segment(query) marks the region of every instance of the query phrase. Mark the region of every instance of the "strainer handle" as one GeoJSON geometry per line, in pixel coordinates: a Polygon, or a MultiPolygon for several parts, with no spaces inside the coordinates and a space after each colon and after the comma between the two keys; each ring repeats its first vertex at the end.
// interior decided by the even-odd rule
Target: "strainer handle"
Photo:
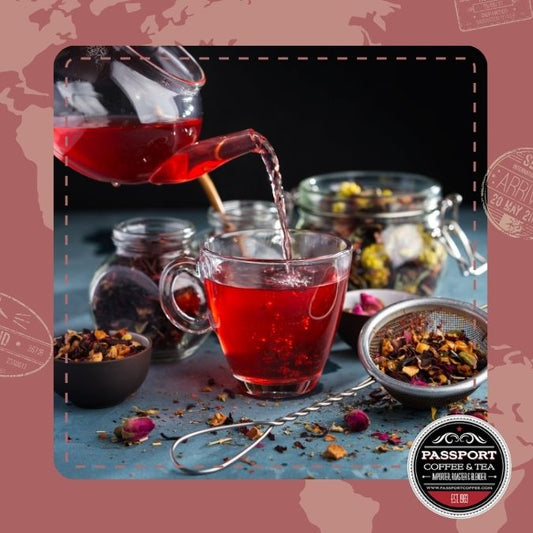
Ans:
{"type": "Polygon", "coordinates": [[[271,421],[250,421],[212,427],[193,432],[178,438],[173,444],[170,451],[171,459],[175,466],[185,473],[193,475],[208,474],[217,472],[229,466],[244,456],[257,446],[261,441],[267,437],[274,427],[281,426],[288,422],[291,422],[300,417],[319,410],[323,407],[327,407],[344,399],[356,395],[358,391],[376,382],[373,378],[367,377],[357,385],[337,394],[332,395],[321,401],[316,402],[307,407],[271,421]],[[267,427],[260,436],[236,454],[226,459],[221,463],[212,467],[202,468],[194,468],[185,466],[177,460],[176,449],[180,443],[188,441],[195,437],[208,433],[215,433],[219,431],[260,425],[267,427]]]}
{"type": "Polygon", "coordinates": [[[463,198],[458,194],[450,194],[444,198],[441,204],[440,233],[440,237],[449,255],[456,260],[464,276],[473,275],[477,276],[482,274],[487,271],[487,259],[479,253],[473,247],[464,231],[461,227],[458,221],[458,210],[463,198]],[[448,214],[451,210],[451,216],[448,214]]]}
{"type": "Polygon", "coordinates": [[[373,377],[367,377],[357,385],[337,394],[331,395],[322,401],[318,401],[307,407],[274,420],[269,423],[273,426],[281,426],[287,422],[291,422],[301,417],[313,412],[319,411],[321,408],[326,407],[339,402],[346,398],[351,397],[356,395],[358,391],[376,382],[373,377]]]}

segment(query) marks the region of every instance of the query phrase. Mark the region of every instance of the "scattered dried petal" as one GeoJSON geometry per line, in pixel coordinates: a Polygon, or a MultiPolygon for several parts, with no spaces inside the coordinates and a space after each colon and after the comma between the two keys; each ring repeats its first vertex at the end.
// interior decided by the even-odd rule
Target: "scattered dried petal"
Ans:
{"type": "Polygon", "coordinates": [[[401,441],[401,439],[399,435],[395,433],[392,433],[376,431],[370,435],[374,437],[389,444],[398,445],[401,441]]]}
{"type": "Polygon", "coordinates": [[[304,424],[305,429],[312,435],[315,436],[324,436],[327,432],[327,428],[326,428],[322,426],[317,423],[309,423],[309,422],[304,424]]]}
{"type": "Polygon", "coordinates": [[[222,438],[215,441],[212,441],[208,443],[208,446],[219,445],[228,443],[232,441],[232,438],[230,437],[225,437],[227,438],[222,438]]]}
{"type": "Polygon", "coordinates": [[[400,436],[394,433],[390,433],[392,434],[389,434],[388,442],[391,444],[397,445],[398,444],[402,441],[401,440],[400,436]]]}
{"type": "Polygon", "coordinates": [[[251,440],[255,440],[262,436],[263,433],[260,431],[258,427],[254,426],[252,426],[245,434],[247,438],[251,440]]]}
{"type": "Polygon", "coordinates": [[[465,412],[464,414],[473,416],[479,418],[483,420],[488,421],[488,414],[487,410],[483,409],[476,409],[474,410],[470,410],[465,412]]]}
{"type": "Polygon", "coordinates": [[[137,415],[138,416],[155,416],[159,414],[159,409],[155,408],[146,409],[142,409],[138,407],[134,406],[133,410],[137,415]]]}
{"type": "Polygon", "coordinates": [[[224,424],[228,418],[228,416],[220,412],[216,412],[213,416],[209,418],[208,423],[211,426],[215,427],[220,426],[224,424]]]}
{"type": "Polygon", "coordinates": [[[322,455],[326,458],[332,460],[339,460],[347,455],[347,451],[341,445],[333,443],[329,445],[322,455]]]}

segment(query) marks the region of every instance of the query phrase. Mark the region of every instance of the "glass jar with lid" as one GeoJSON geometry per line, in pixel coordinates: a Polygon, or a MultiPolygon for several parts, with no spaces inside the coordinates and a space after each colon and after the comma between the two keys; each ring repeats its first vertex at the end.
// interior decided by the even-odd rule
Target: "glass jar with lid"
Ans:
{"type": "MultiPolygon", "coordinates": [[[[179,330],[167,319],[161,307],[158,286],[161,273],[166,264],[177,257],[191,255],[195,227],[191,222],[175,218],[131,218],[115,225],[112,232],[112,239],[115,246],[115,252],[106,259],[93,276],[89,291],[91,313],[96,327],[108,330],[126,329],[152,338],[153,347],[152,360],[164,360],[183,359],[193,354],[208,334],[196,335],[179,330]]],[[[205,303],[189,283],[175,287],[175,298],[179,300],[179,306],[192,316],[205,309],[205,303]]]]}
{"type": "Polygon", "coordinates": [[[442,198],[442,188],[435,180],[419,174],[352,171],[326,174],[311,177],[301,181],[295,194],[299,213],[297,228],[334,232],[350,240],[353,244],[353,258],[349,284],[349,289],[387,288],[400,290],[420,295],[429,295],[433,294],[449,254],[456,259],[464,274],[478,275],[486,270],[486,260],[473,249],[458,222],[458,208],[462,200],[460,195],[455,194],[442,198]]]}
{"type": "MultiPolygon", "coordinates": [[[[216,211],[211,205],[206,214],[211,233],[220,233],[228,231],[235,231],[245,229],[275,229],[280,227],[278,214],[276,206],[273,202],[261,200],[229,200],[222,203],[225,212],[216,211]]],[[[286,201],[287,211],[287,215],[290,220],[291,214],[290,204],[286,201]]]]}
{"type": "MultiPolygon", "coordinates": [[[[227,200],[222,202],[222,211],[218,210],[211,206],[207,209],[207,217],[208,227],[204,230],[197,232],[194,241],[194,250],[198,250],[206,239],[213,235],[233,231],[252,229],[281,229],[277,207],[274,202],[265,200],[251,199],[237,199],[235,200],[227,200]]],[[[285,191],[285,203],[287,222],[290,226],[292,222],[293,210],[293,202],[290,194],[285,191]]]]}

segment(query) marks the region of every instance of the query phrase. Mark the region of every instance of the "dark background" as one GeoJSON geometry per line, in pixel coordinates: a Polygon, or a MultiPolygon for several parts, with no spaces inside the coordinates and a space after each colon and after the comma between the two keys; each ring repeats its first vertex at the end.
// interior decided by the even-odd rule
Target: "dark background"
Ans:
{"type": "MultiPolygon", "coordinates": [[[[486,63],[481,53],[470,47],[209,47],[187,47],[195,57],[210,57],[199,62],[206,73],[207,82],[201,93],[204,113],[201,139],[249,128],[254,129],[267,137],[279,156],[285,189],[290,190],[306,177],[321,173],[346,170],[381,170],[413,172],[431,176],[441,183],[445,192],[461,192],[467,206],[480,195],[472,190],[473,141],[476,141],[477,178],[484,176],[486,168],[486,63]],[[477,101],[477,130],[473,132],[473,102],[477,101]],[[238,61],[239,56],[250,56],[250,61],[238,61]],[[309,61],[297,61],[298,56],[308,57],[309,61]],[[269,57],[270,61],[260,61],[257,57],[269,57]],[[415,60],[419,56],[427,57],[425,61],[415,60]],[[356,56],[365,56],[367,60],[357,60],[356,56]],[[407,60],[394,60],[401,55],[407,60]]],[[[69,174],[69,209],[104,209],[208,206],[208,202],[202,189],[196,181],[178,185],[165,186],[141,185],[114,187],[81,176],[55,159],[55,208],[60,211],[64,203],[64,174],[69,174]]],[[[248,154],[213,171],[211,175],[223,200],[236,199],[271,199],[269,182],[260,157],[255,154],[248,154]]]]}

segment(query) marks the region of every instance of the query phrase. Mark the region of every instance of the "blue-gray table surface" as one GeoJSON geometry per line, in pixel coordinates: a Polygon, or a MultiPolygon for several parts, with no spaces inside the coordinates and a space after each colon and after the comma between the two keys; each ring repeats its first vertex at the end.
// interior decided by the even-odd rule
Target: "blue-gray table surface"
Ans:
{"type": "MultiPolygon", "coordinates": [[[[238,421],[242,416],[260,421],[277,418],[356,385],[366,376],[354,350],[338,339],[334,344],[321,382],[311,394],[298,399],[279,401],[255,399],[241,394],[229,370],[215,336],[211,335],[193,356],[182,361],[153,363],[144,383],[136,393],[117,406],[100,409],[84,409],[66,403],[62,397],[54,395],[54,450],[56,469],[68,478],[175,479],[192,479],[173,466],[169,453],[173,438],[206,427],[208,418],[219,411],[238,421]],[[113,430],[126,417],[134,416],[137,410],[155,409],[158,413],[151,415],[156,425],[147,440],[129,447],[112,439],[113,430]],[[224,402],[219,395],[229,391],[224,402]]],[[[273,430],[274,438],[267,438],[243,460],[208,478],[228,479],[355,478],[398,479],[407,477],[406,466],[409,444],[432,418],[431,410],[414,410],[406,408],[382,394],[378,385],[370,385],[357,395],[273,430]],[[366,431],[355,433],[328,431],[327,436],[314,436],[309,425],[316,424],[328,429],[342,424],[344,413],[351,408],[363,408],[372,422],[366,431]],[[349,455],[338,461],[327,460],[321,453],[333,442],[344,447],[349,455]],[[393,436],[390,442],[380,440],[385,434],[393,436]]],[[[63,216],[56,216],[54,293],[55,299],[55,335],[70,329],[92,328],[88,302],[88,287],[93,273],[107,255],[111,228],[117,222],[136,216],[172,216],[192,220],[199,231],[206,226],[206,210],[198,209],[133,212],[70,211],[67,226],[63,216]],[[63,260],[68,253],[68,264],[63,260]]],[[[454,261],[449,258],[435,294],[468,302],[485,303],[487,298],[487,276],[463,277],[454,261]]],[[[226,436],[224,431],[193,445],[193,440],[178,449],[183,452],[182,462],[188,465],[209,465],[233,454],[249,441],[242,433],[232,432],[232,440],[222,444],[206,445],[226,436]]],[[[479,252],[486,256],[486,220],[483,213],[460,209],[460,222],[471,241],[476,241],[479,252]]],[[[465,408],[486,407],[487,387],[485,383],[471,397],[465,408]]],[[[435,416],[445,416],[450,410],[442,407],[435,416]]]]}

